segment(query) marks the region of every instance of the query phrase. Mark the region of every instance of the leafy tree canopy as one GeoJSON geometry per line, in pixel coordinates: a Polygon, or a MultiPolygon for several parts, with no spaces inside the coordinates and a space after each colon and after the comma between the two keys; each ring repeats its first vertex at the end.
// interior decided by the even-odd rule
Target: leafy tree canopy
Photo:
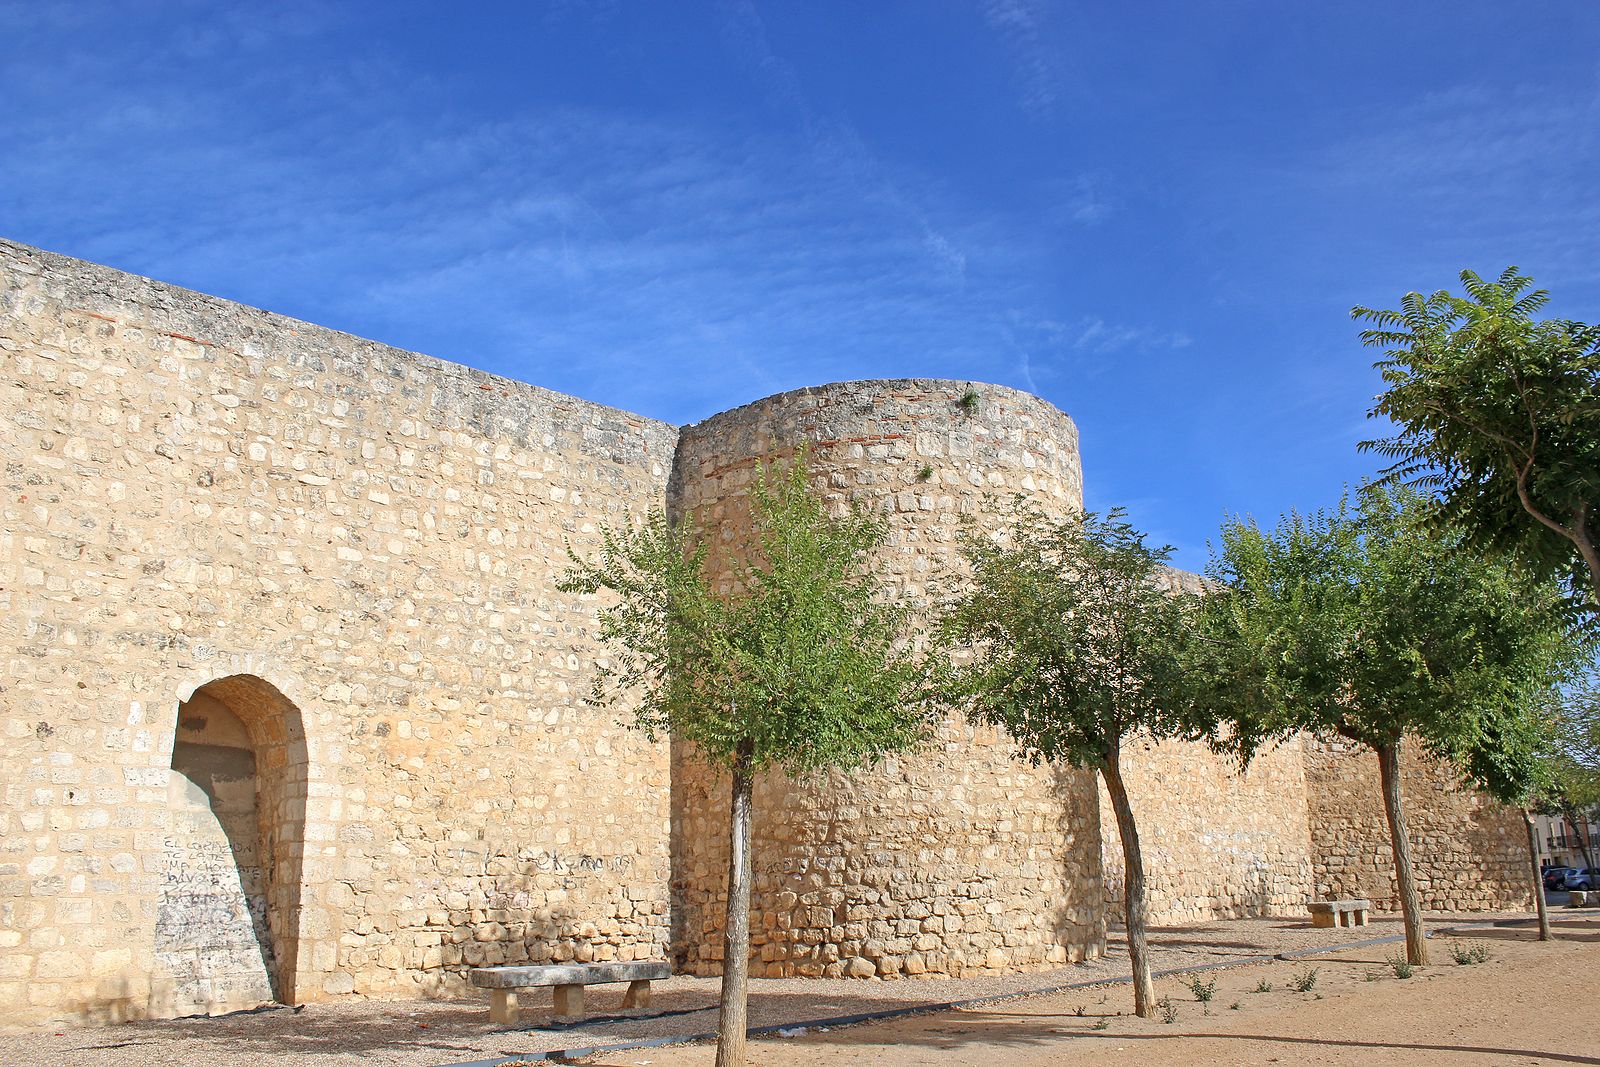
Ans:
{"type": "Polygon", "coordinates": [[[959,687],[979,718],[1003,726],[1035,762],[1062,761],[1085,767],[1101,767],[1126,735],[1139,729],[1157,737],[1187,732],[1189,724],[1175,713],[1185,681],[1178,650],[1186,639],[1194,597],[1179,594],[1165,565],[1173,550],[1148,546],[1119,510],[1052,519],[1018,500],[1004,535],[997,539],[971,528],[962,534],[963,553],[974,571],[969,590],[945,620],[948,634],[974,651],[972,661],[958,671],[959,687]]]}
{"type": "Polygon", "coordinates": [[[1456,756],[1472,746],[1497,713],[1522,706],[1574,665],[1571,617],[1553,586],[1528,579],[1519,569],[1473,552],[1460,535],[1423,521],[1426,500],[1405,488],[1367,487],[1332,511],[1287,516],[1270,532],[1242,518],[1227,522],[1210,572],[1218,591],[1207,598],[1194,675],[1209,691],[1201,700],[1236,728],[1228,742],[1247,758],[1261,745],[1300,730],[1338,736],[1378,749],[1412,733],[1442,756],[1456,756]]]}
{"type": "Polygon", "coordinates": [[[794,773],[865,762],[913,743],[924,731],[929,692],[923,658],[913,649],[912,619],[905,605],[886,602],[870,556],[887,535],[883,521],[857,511],[833,517],[809,486],[804,456],[775,478],[759,470],[751,498],[755,543],[710,574],[707,541],[657,511],[631,530],[602,529],[600,550],[592,562],[576,556],[560,587],[568,592],[617,594],[599,613],[599,634],[612,658],[597,671],[594,700],[605,703],[624,690],[638,694],[634,725],[649,734],[691,741],[711,761],[755,771],[774,764],[794,773]]]}
{"type": "Polygon", "coordinates": [[[1366,345],[1384,350],[1377,365],[1387,386],[1370,414],[1387,416],[1398,426],[1395,436],[1362,443],[1392,461],[1385,477],[1435,494],[1442,515],[1482,549],[1513,552],[1542,573],[1566,575],[1577,588],[1590,587],[1590,603],[1600,609],[1600,327],[1567,320],[1535,320],[1549,296],[1513,266],[1491,282],[1467,270],[1460,275],[1467,295],[1407,293],[1397,310],[1355,307],[1353,317],[1374,324],[1360,335],[1366,345]]]}

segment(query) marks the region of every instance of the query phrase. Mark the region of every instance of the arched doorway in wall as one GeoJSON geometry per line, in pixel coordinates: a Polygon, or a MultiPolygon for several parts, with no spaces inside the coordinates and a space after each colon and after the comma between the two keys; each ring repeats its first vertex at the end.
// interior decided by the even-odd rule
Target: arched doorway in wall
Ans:
{"type": "Polygon", "coordinates": [[[163,982],[170,982],[171,1014],[221,1013],[272,1001],[294,1002],[308,765],[303,725],[298,708],[269,683],[254,675],[234,675],[206,683],[179,705],[168,790],[169,826],[159,870],[155,951],[163,982]]]}

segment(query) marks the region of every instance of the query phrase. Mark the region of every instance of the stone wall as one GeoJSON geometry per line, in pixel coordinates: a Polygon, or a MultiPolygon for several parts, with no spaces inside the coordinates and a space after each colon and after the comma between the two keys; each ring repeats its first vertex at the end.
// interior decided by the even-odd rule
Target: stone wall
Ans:
{"type": "Polygon", "coordinates": [[[466,964],[516,959],[661,956],[668,940],[668,752],[616,727],[618,712],[583,705],[594,658],[591,603],[574,603],[552,589],[569,538],[582,551],[598,523],[663,501],[678,432],[671,426],[162,284],[10,244],[0,244],[0,711],[0,1015],[11,1021],[67,1015],[114,1018],[237,1007],[260,992],[210,992],[158,947],[159,917],[175,871],[172,840],[194,838],[187,805],[171,802],[178,706],[208,681],[235,679],[220,696],[250,731],[275,888],[268,888],[274,978],[286,999],[451,987],[466,964]]]}
{"type": "MultiPolygon", "coordinates": [[[[1092,777],[1028,767],[996,732],[950,721],[930,748],[865,769],[796,783],[774,772],[758,782],[754,797],[752,949],[755,975],[952,975],[1033,969],[1102,951],[1098,825],[1092,777]]],[[[1081,505],[1081,479],[1075,427],[1066,416],[1036,397],[995,386],[975,387],[975,405],[963,406],[964,383],[914,380],[833,385],[787,393],[725,413],[683,431],[672,507],[715,538],[715,560],[736,557],[749,534],[747,493],[759,462],[788,462],[805,442],[817,484],[837,509],[853,502],[884,514],[891,527],[883,558],[895,594],[923,606],[941,598],[958,578],[956,537],[963,515],[984,524],[1018,492],[1056,513],[1081,505]]],[[[680,908],[674,954],[692,972],[719,970],[727,847],[727,784],[681,750],[675,754],[675,894],[680,908]]]]}
{"type": "MultiPolygon", "coordinates": [[[[719,968],[727,788],[686,752],[619,727],[629,710],[583,703],[602,650],[592,640],[597,601],[556,592],[568,548],[591,550],[599,527],[658,506],[698,517],[725,560],[750,533],[745,499],[755,467],[809,442],[819,485],[836,508],[852,500],[884,512],[892,533],[882,558],[897,595],[928,608],[960,582],[954,538],[962,516],[985,525],[1015,492],[1058,514],[1080,505],[1081,475],[1074,424],[1043,400],[1002,387],[922,380],[839,384],[775,396],[684,429],[82,262],[0,241],[0,1021],[159,1016],[341,995],[459,991],[472,964],[672,956],[699,974],[719,968]]],[[[770,776],[757,786],[755,943],[761,975],[939,975],[1031,969],[1100,952],[1107,918],[1100,809],[1092,776],[1026,766],[999,735],[952,720],[923,751],[806,783],[770,776]]],[[[1127,771],[1146,829],[1158,914],[1172,920],[1291,907],[1305,882],[1307,825],[1321,885],[1385,897],[1368,884],[1386,862],[1376,790],[1355,788],[1365,765],[1283,749],[1239,780],[1193,747],[1131,753],[1127,771]]],[[[1436,906],[1485,907],[1526,900],[1513,881],[1515,822],[1418,770],[1413,824],[1436,858],[1426,878],[1436,906]]]]}
{"type": "MultiPolygon", "coordinates": [[[[1520,814],[1480,794],[1463,791],[1447,766],[1426,756],[1413,742],[1402,748],[1402,793],[1421,903],[1424,909],[1453,912],[1531,908],[1532,900],[1525,828],[1520,814]]],[[[1369,750],[1341,740],[1306,740],[1305,766],[1314,877],[1319,898],[1368,898],[1380,910],[1399,910],[1389,830],[1382,803],[1377,756],[1369,750]]]]}
{"type": "MultiPolygon", "coordinates": [[[[1232,761],[1216,756],[1202,744],[1177,741],[1157,743],[1135,739],[1124,749],[1125,778],[1142,846],[1150,922],[1157,924],[1179,924],[1214,919],[1303,913],[1311,894],[1310,842],[1307,827],[1307,786],[1299,739],[1261,754],[1242,775],[1232,761]]],[[[1124,862],[1115,816],[1102,784],[1100,804],[1107,913],[1121,918],[1124,862]]]]}

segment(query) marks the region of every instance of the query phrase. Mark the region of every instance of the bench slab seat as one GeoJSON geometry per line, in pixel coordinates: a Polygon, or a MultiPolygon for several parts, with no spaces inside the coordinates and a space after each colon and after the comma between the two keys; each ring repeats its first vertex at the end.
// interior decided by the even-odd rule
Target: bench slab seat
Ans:
{"type": "Polygon", "coordinates": [[[670,977],[670,965],[664,961],[632,961],[585,964],[506,966],[471,969],[469,977],[473,986],[491,989],[491,1021],[504,1025],[516,1025],[519,1020],[517,990],[553,986],[554,1015],[560,1019],[584,1014],[583,989],[585,985],[629,982],[622,1006],[623,1010],[643,1009],[649,1006],[651,981],[670,977]]]}
{"type": "Polygon", "coordinates": [[[1370,910],[1370,901],[1363,899],[1352,899],[1348,900],[1314,901],[1307,904],[1315,927],[1347,927],[1368,925],[1368,914],[1370,910]]]}

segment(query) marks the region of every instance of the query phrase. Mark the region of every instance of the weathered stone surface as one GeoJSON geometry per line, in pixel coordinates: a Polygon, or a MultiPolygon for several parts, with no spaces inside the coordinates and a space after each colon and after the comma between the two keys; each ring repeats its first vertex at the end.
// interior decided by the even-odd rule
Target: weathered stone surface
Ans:
{"type": "MultiPolygon", "coordinates": [[[[1150,921],[1163,925],[1221,918],[1297,914],[1311,895],[1312,873],[1303,754],[1298,740],[1262,753],[1241,776],[1233,763],[1198,743],[1137,741],[1125,747],[1124,772],[1143,850],[1150,921]]],[[[1123,915],[1124,865],[1120,835],[1104,785],[1100,787],[1100,817],[1104,852],[1106,907],[1118,919],[1123,915]]]]}
{"type": "MultiPolygon", "coordinates": [[[[1461,792],[1449,767],[1416,751],[1414,745],[1402,749],[1402,791],[1421,906],[1426,910],[1459,911],[1531,908],[1532,883],[1522,815],[1479,794],[1461,792]]],[[[1389,832],[1381,797],[1376,754],[1345,741],[1319,741],[1304,740],[1309,817],[1317,898],[1369,898],[1378,910],[1393,911],[1399,908],[1389,832]]]]}

